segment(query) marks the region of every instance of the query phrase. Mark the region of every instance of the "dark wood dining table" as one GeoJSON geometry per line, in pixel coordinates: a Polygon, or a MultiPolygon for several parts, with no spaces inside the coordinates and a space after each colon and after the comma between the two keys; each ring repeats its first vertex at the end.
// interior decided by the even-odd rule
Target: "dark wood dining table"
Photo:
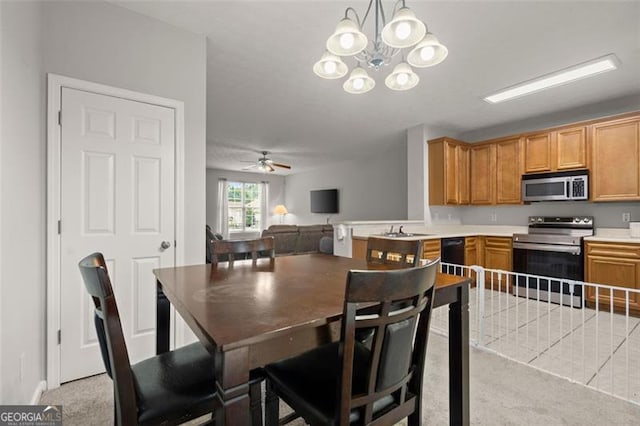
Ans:
{"type": "MultiPolygon", "coordinates": [[[[262,259],[254,264],[251,260],[236,262],[231,268],[225,263],[154,269],[157,285],[157,353],[169,351],[170,302],[203,344],[215,357],[219,408],[215,412],[217,425],[250,425],[249,395],[249,370],[296,355],[325,343],[338,340],[340,331],[339,325],[343,307],[347,272],[352,269],[379,269],[388,267],[369,264],[363,260],[320,254],[309,254],[262,259]]],[[[437,274],[434,307],[449,305],[449,401],[451,425],[469,425],[469,363],[468,278],[445,274],[437,274]]]]}

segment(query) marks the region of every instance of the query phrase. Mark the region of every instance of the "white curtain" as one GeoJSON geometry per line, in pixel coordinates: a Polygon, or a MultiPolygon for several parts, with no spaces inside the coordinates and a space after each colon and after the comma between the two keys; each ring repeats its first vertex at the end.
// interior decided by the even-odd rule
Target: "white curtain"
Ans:
{"type": "Polygon", "coordinates": [[[267,229],[268,225],[267,226],[267,221],[268,217],[270,217],[268,209],[269,203],[268,204],[269,183],[262,180],[260,189],[261,189],[260,193],[261,197],[260,203],[261,213],[260,222],[262,229],[267,229]]]}
{"type": "Polygon", "coordinates": [[[224,240],[229,238],[228,219],[228,199],[227,194],[228,188],[228,184],[226,179],[219,179],[218,186],[218,200],[217,205],[218,209],[216,229],[215,232],[219,232],[223,236],[224,240]]]}

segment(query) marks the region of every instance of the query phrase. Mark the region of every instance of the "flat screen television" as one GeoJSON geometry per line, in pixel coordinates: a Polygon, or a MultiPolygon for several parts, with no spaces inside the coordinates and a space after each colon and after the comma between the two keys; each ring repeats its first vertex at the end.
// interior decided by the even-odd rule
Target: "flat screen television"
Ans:
{"type": "Polygon", "coordinates": [[[338,189],[327,189],[323,190],[314,190],[310,191],[310,207],[311,213],[325,213],[334,214],[339,212],[338,195],[338,189]]]}

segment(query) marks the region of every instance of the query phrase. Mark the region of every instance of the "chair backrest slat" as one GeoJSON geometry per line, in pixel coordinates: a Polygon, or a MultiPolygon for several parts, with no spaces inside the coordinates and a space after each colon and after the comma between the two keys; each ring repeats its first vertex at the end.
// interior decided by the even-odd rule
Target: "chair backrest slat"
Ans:
{"type": "Polygon", "coordinates": [[[390,264],[399,264],[405,266],[417,266],[420,261],[422,253],[422,240],[406,240],[369,237],[367,241],[367,246],[366,257],[368,262],[390,264]]]}
{"type": "Polygon", "coordinates": [[[350,271],[347,278],[345,301],[342,320],[341,341],[342,368],[338,392],[339,424],[349,424],[349,417],[354,409],[360,410],[360,418],[366,425],[374,420],[374,402],[384,399],[394,400],[390,409],[386,409],[375,420],[384,424],[397,421],[396,416],[406,417],[407,410],[421,409],[422,381],[425,364],[427,339],[439,259],[422,266],[392,270],[350,271]],[[363,344],[356,340],[357,329],[372,329],[376,330],[368,353],[369,357],[366,388],[354,390],[354,353],[358,350],[362,351],[363,344]],[[366,315],[358,315],[359,310],[363,310],[363,303],[366,315]]]}
{"type": "Polygon", "coordinates": [[[274,242],[274,238],[271,236],[250,240],[211,240],[211,260],[213,264],[223,261],[223,255],[227,257],[230,267],[237,260],[245,259],[249,257],[255,262],[260,258],[267,258],[272,259],[275,257],[274,242]]]}

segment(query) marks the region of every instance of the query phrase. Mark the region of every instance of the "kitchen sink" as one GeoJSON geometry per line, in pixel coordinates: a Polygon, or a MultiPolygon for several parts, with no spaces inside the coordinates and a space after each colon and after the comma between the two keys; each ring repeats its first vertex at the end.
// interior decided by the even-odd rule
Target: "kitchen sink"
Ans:
{"type": "Polygon", "coordinates": [[[399,238],[410,237],[429,236],[434,234],[416,233],[407,233],[391,232],[387,232],[382,234],[382,236],[390,238],[399,238]]]}

